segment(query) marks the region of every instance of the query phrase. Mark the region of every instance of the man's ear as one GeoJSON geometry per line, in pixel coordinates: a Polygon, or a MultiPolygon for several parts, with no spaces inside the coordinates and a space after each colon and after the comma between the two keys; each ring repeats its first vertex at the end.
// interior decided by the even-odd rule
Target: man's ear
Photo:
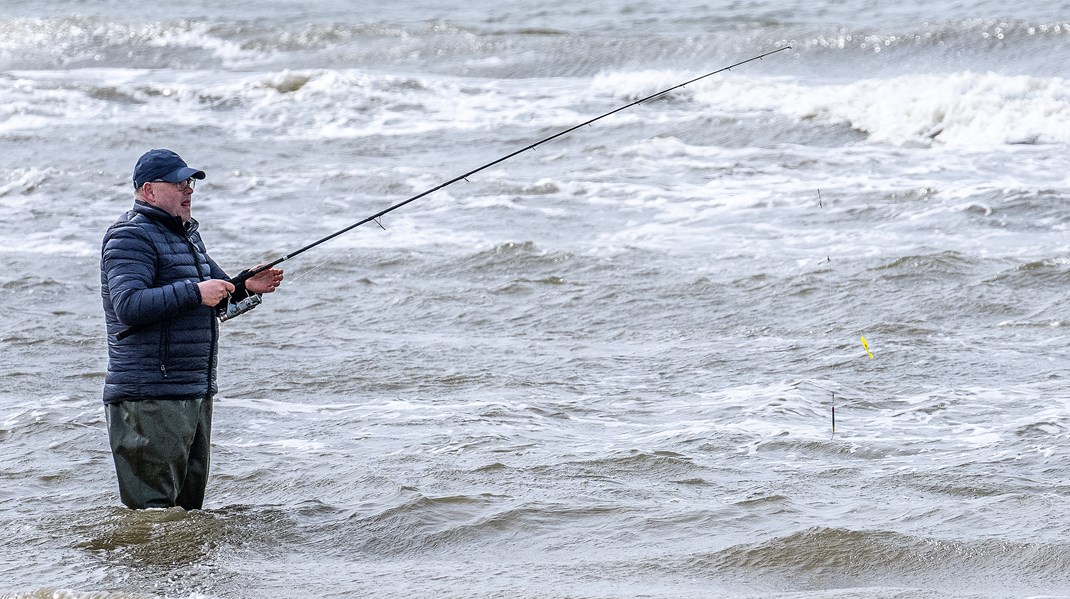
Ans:
{"type": "Polygon", "coordinates": [[[151,203],[154,198],[154,193],[151,182],[145,182],[139,192],[138,197],[143,200],[147,202],[151,203]]]}

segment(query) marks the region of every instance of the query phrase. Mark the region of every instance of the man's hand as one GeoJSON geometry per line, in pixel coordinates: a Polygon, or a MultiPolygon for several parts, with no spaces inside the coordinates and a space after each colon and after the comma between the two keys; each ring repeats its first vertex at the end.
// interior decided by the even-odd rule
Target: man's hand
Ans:
{"type": "Polygon", "coordinates": [[[261,272],[245,281],[245,287],[249,292],[258,294],[269,293],[273,292],[279,286],[283,280],[283,270],[271,268],[261,272]]]}
{"type": "Polygon", "coordinates": [[[202,281],[197,284],[201,295],[201,303],[206,306],[213,307],[225,300],[227,296],[235,290],[235,286],[226,280],[218,279],[210,279],[212,280],[202,281]]]}

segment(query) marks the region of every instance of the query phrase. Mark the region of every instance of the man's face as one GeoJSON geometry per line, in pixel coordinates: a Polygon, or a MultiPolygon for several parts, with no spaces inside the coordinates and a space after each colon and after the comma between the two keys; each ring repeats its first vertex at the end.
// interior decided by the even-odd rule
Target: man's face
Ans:
{"type": "Polygon", "coordinates": [[[179,216],[185,223],[191,219],[191,200],[193,189],[192,180],[187,180],[176,184],[162,181],[149,182],[145,184],[146,188],[145,198],[148,202],[160,208],[173,216],[179,216]]]}

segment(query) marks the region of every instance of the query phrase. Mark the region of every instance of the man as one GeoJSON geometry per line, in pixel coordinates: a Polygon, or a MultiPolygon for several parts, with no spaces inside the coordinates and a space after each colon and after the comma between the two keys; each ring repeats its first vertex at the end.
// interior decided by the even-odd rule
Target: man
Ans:
{"type": "Polygon", "coordinates": [[[213,397],[217,392],[216,377],[218,331],[217,306],[230,296],[234,299],[275,291],[284,278],[281,270],[269,268],[236,287],[207,253],[198,231],[198,222],[190,216],[195,181],[205,179],[205,172],[191,168],[171,150],[154,149],[139,157],[133,172],[135,205],[110,227],[103,238],[101,260],[101,291],[108,332],[109,360],[103,395],[110,441],[123,504],[135,509],[179,506],[188,509],[201,509],[208,475],[213,397]]]}

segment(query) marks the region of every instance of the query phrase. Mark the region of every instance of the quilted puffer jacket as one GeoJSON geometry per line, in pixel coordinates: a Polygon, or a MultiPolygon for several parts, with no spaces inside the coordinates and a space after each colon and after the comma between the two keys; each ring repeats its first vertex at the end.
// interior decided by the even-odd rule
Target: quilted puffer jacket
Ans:
{"type": "Polygon", "coordinates": [[[227,278],[226,274],[208,255],[193,218],[187,223],[147,203],[138,202],[107,230],[102,243],[101,264],[101,292],[108,334],[109,360],[103,395],[104,403],[151,398],[186,398],[215,396],[218,326],[214,308],[202,305],[197,282],[213,278],[227,278]],[[120,339],[116,336],[127,329],[130,334],[120,339]]]}

